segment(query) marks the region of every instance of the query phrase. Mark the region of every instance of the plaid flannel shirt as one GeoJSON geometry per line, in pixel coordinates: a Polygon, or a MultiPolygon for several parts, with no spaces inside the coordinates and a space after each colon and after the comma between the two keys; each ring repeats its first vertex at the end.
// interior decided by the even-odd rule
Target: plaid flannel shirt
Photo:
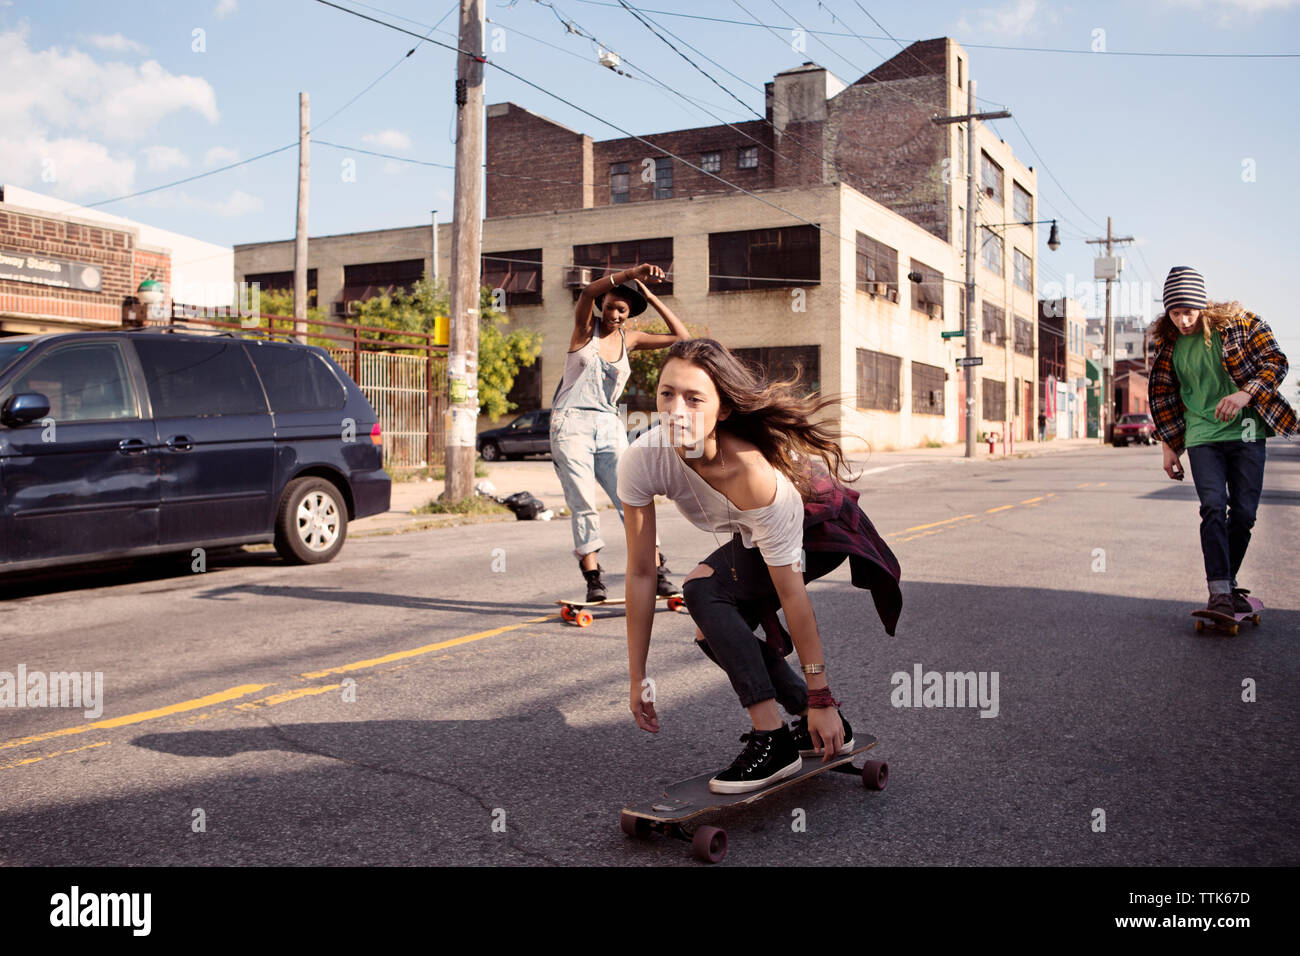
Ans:
{"type": "MultiPolygon", "coordinates": [[[[1281,352],[1267,323],[1257,315],[1248,312],[1242,317],[1229,320],[1220,331],[1223,367],[1236,385],[1251,396],[1250,404],[1279,436],[1300,436],[1300,423],[1295,412],[1279,392],[1289,369],[1287,357],[1281,352]]],[[[1153,333],[1156,349],[1150,371],[1148,393],[1150,409],[1158,437],[1178,454],[1183,452],[1186,428],[1185,409],[1173,361],[1174,346],[1180,334],[1167,317],[1161,317],[1153,333]]]]}

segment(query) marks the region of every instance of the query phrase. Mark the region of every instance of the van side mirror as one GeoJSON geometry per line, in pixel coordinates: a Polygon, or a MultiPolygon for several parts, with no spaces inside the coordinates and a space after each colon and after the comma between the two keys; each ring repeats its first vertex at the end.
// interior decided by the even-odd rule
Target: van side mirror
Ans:
{"type": "Polygon", "coordinates": [[[0,423],[8,427],[20,427],[48,416],[50,411],[49,399],[43,394],[37,393],[20,393],[11,396],[0,409],[0,423]]]}

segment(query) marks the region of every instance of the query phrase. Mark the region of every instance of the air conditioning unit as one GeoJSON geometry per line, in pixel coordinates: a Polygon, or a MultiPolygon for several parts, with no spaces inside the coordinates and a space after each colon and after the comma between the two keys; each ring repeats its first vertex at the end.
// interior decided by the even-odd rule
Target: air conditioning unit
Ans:
{"type": "Polygon", "coordinates": [[[355,315],[360,311],[361,301],[359,300],[352,300],[345,303],[344,313],[348,315],[355,315]]]}
{"type": "Polygon", "coordinates": [[[593,269],[590,267],[580,267],[570,266],[566,268],[564,282],[566,288],[582,288],[590,284],[593,280],[593,269]]]}
{"type": "Polygon", "coordinates": [[[899,293],[896,288],[888,290],[888,297],[891,302],[897,303],[899,300],[899,293]]]}
{"type": "Polygon", "coordinates": [[[871,284],[871,294],[878,296],[882,296],[886,294],[888,288],[886,283],[882,282],[875,282],[871,284]]]}
{"type": "Polygon", "coordinates": [[[942,305],[938,303],[930,303],[928,307],[928,313],[931,319],[942,319],[942,305]]]}

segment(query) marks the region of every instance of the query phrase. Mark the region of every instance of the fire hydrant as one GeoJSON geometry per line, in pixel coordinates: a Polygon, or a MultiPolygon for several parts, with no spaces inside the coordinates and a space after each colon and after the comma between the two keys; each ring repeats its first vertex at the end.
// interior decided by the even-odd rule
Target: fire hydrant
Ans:
{"type": "Polygon", "coordinates": [[[989,453],[990,455],[994,454],[994,450],[995,442],[999,440],[1001,436],[999,434],[990,432],[987,437],[989,448],[989,453]]]}

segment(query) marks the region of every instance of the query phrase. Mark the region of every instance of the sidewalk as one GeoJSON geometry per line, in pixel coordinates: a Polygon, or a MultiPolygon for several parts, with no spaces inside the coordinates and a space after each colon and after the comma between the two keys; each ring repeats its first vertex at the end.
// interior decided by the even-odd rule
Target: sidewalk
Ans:
{"type": "MultiPolygon", "coordinates": [[[[413,510],[438,497],[445,487],[442,480],[393,481],[390,510],[385,513],[357,520],[349,524],[348,535],[354,537],[401,533],[448,526],[518,520],[511,514],[493,515],[457,515],[413,514],[413,510]]],[[[474,482],[489,481],[495,486],[497,497],[504,497],[519,491],[528,491],[540,498],[555,514],[554,520],[568,522],[568,516],[560,513],[566,506],[562,487],[549,458],[536,457],[517,461],[483,464],[488,473],[486,479],[475,477],[474,482]]],[[[869,458],[855,457],[850,459],[850,467],[868,472],[877,467],[945,459],[965,462],[963,442],[936,448],[918,448],[872,453],[869,458]]],[[[995,455],[989,456],[987,443],[977,444],[974,461],[1002,460],[1102,448],[1097,438],[1018,443],[1013,455],[1001,455],[1001,443],[995,444],[995,455]]],[[[604,491],[599,489],[597,497],[604,498],[604,491]]],[[[614,507],[606,501],[604,508],[614,507]]]]}

